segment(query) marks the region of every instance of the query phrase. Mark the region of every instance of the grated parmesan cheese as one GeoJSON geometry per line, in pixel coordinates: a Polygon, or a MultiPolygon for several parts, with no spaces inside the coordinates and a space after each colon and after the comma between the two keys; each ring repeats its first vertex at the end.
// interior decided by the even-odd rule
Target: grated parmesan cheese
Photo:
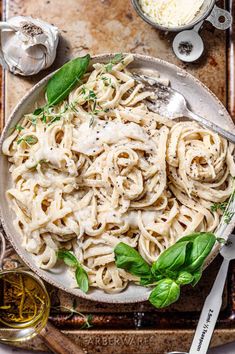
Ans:
{"type": "Polygon", "coordinates": [[[156,23],[168,27],[176,27],[188,24],[194,19],[201,8],[205,0],[139,0],[140,5],[144,13],[152,19],[156,23]]]}

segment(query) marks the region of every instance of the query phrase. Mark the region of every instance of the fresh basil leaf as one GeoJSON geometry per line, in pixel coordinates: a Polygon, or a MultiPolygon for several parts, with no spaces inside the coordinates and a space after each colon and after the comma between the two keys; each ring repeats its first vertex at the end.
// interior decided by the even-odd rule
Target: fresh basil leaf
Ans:
{"type": "Polygon", "coordinates": [[[69,251],[63,250],[59,250],[57,254],[58,259],[60,259],[64,261],[64,263],[70,267],[77,267],[79,263],[78,262],[78,261],[74,255],[69,251]]]}
{"type": "Polygon", "coordinates": [[[187,246],[189,242],[187,241],[183,242],[177,243],[165,250],[159,257],[156,262],[153,263],[152,268],[152,273],[155,274],[161,273],[167,276],[173,277],[177,274],[175,272],[180,269],[180,268],[184,263],[186,258],[186,254],[187,246]]]}
{"type": "Polygon", "coordinates": [[[150,286],[155,284],[159,281],[165,277],[162,275],[154,276],[151,274],[148,275],[150,276],[141,277],[140,280],[140,285],[145,286],[150,286]]]}
{"type": "Polygon", "coordinates": [[[184,270],[190,272],[190,273],[194,272],[203,266],[203,264],[206,258],[210,253],[216,241],[216,236],[212,233],[208,233],[204,232],[206,233],[200,233],[200,235],[193,240],[192,245],[190,252],[187,253],[187,255],[184,266],[184,270]]]}
{"type": "Polygon", "coordinates": [[[177,279],[179,274],[179,270],[173,271],[172,271],[168,269],[167,269],[164,271],[161,272],[164,274],[164,277],[170,278],[174,280],[175,280],[177,279]]]}
{"type": "Polygon", "coordinates": [[[180,238],[176,243],[179,243],[187,241],[192,242],[199,236],[203,234],[200,232],[196,232],[191,234],[180,238]]]}
{"type": "Polygon", "coordinates": [[[124,269],[128,272],[136,276],[143,277],[143,278],[148,277],[151,273],[151,269],[149,265],[148,264],[135,249],[126,244],[122,242],[121,242],[114,248],[116,267],[124,269]]]}
{"type": "Polygon", "coordinates": [[[191,274],[185,271],[181,271],[179,274],[178,279],[177,277],[176,283],[180,285],[186,285],[192,283],[194,280],[194,276],[191,274]]]}
{"type": "Polygon", "coordinates": [[[87,293],[89,289],[89,282],[87,273],[80,264],[79,264],[76,269],[75,274],[76,280],[79,287],[84,293],[87,293]]]}
{"type": "Polygon", "coordinates": [[[153,290],[150,295],[149,298],[150,303],[154,306],[159,309],[166,307],[175,302],[179,299],[180,293],[180,286],[174,281],[171,279],[167,278],[162,280],[161,280],[153,290]]]}
{"type": "Polygon", "coordinates": [[[194,278],[191,284],[193,287],[199,282],[202,276],[202,270],[197,270],[199,271],[195,271],[193,275],[194,277],[194,278]]]}
{"type": "Polygon", "coordinates": [[[52,76],[47,85],[46,91],[47,103],[48,106],[52,106],[58,104],[66,98],[76,85],[86,72],[90,61],[90,55],[88,55],[74,59],[65,64],[52,76]]]}

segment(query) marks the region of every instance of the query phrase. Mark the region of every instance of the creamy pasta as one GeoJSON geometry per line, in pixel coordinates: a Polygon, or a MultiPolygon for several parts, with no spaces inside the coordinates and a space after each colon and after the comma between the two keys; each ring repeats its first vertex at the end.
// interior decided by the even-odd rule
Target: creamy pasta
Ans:
{"type": "Polygon", "coordinates": [[[121,241],[137,249],[146,261],[151,263],[157,259],[161,252],[174,243],[179,238],[194,231],[214,231],[220,222],[220,211],[211,212],[211,205],[215,202],[225,202],[233,191],[232,183],[235,172],[233,157],[234,146],[213,132],[206,129],[193,122],[174,122],[148,110],[145,104],[145,99],[154,94],[145,90],[143,85],[135,81],[126,67],[134,59],[130,54],[119,63],[107,68],[106,64],[94,64],[93,70],[84,76],[83,83],[70,94],[68,100],[38,116],[31,114],[25,115],[14,131],[3,143],[3,152],[9,158],[12,187],[6,192],[15,215],[14,226],[22,236],[24,249],[36,256],[40,268],[52,269],[57,261],[57,250],[62,249],[72,250],[88,273],[91,286],[100,288],[107,292],[118,292],[125,288],[129,281],[136,281],[136,278],[115,266],[113,249],[121,241]]]}

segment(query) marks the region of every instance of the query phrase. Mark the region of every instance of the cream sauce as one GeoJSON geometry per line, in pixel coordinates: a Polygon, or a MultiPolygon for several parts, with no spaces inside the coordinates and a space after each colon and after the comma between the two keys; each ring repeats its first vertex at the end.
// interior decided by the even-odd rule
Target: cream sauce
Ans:
{"type": "Polygon", "coordinates": [[[143,142],[146,142],[146,138],[148,140],[148,136],[140,126],[134,123],[124,124],[120,122],[117,122],[97,120],[94,127],[89,127],[89,122],[82,123],[78,129],[73,131],[73,150],[79,152],[83,153],[87,155],[92,155],[98,152],[103,149],[102,144],[113,144],[117,143],[126,138],[143,142]]]}

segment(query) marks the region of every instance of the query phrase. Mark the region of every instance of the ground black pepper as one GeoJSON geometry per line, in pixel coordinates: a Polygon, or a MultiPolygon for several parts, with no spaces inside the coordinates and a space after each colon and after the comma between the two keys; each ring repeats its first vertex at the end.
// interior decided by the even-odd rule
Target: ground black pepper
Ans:
{"type": "Polygon", "coordinates": [[[179,53],[181,54],[190,55],[193,49],[193,44],[190,42],[184,41],[186,42],[181,41],[183,42],[180,42],[178,49],[179,49],[179,53]]]}

